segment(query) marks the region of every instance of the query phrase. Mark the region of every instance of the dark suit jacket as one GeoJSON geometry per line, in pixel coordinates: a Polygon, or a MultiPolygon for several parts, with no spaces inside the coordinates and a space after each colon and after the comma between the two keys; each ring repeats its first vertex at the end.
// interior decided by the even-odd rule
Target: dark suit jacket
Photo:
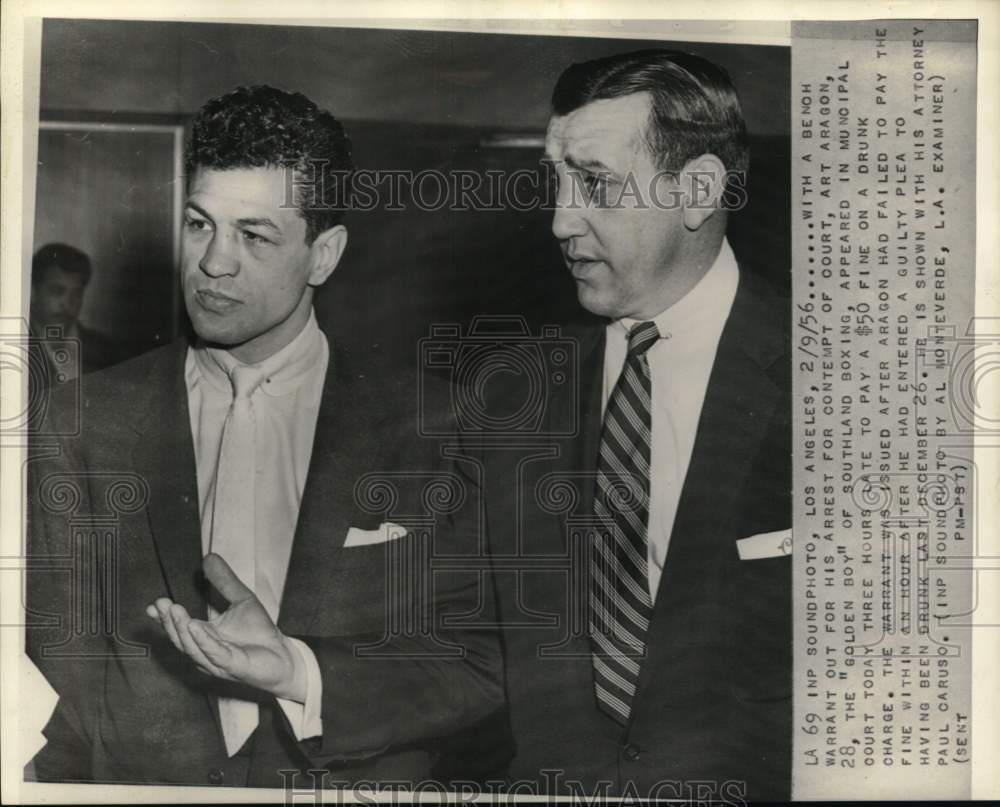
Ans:
{"type": "MultiPolygon", "coordinates": [[[[197,671],[144,613],[145,605],[164,594],[185,605],[195,617],[205,618],[207,590],[200,573],[202,557],[195,464],[183,372],[186,344],[176,343],[82,380],[81,432],[48,448],[44,437],[37,439],[29,467],[29,515],[28,650],[61,697],[45,732],[48,743],[35,759],[35,772],[41,780],[214,784],[282,787],[281,770],[329,769],[329,782],[396,779],[421,781],[431,768],[437,740],[491,712],[502,700],[497,636],[483,631],[441,626],[444,615],[475,610],[481,598],[478,575],[436,574],[432,590],[428,576],[398,559],[419,545],[414,534],[387,545],[343,548],[349,526],[373,530],[381,522],[431,515],[434,553],[460,554],[477,543],[460,510],[445,504],[433,515],[423,482],[442,471],[439,451],[385,406],[399,391],[372,385],[341,347],[332,349],[279,619],[280,630],[305,641],[316,654],[323,677],[323,737],[297,742],[273,698],[261,697],[260,725],[242,754],[226,759],[215,695],[235,690],[197,671]],[[366,473],[401,469],[413,472],[388,483],[396,492],[384,497],[385,488],[355,489],[366,473]],[[414,616],[414,629],[393,632],[375,656],[358,656],[357,646],[382,642],[389,625],[414,616]],[[391,584],[405,575],[405,587],[391,584]]],[[[54,399],[43,436],[72,414],[54,399]]]]}
{"type": "Polygon", "coordinates": [[[101,331],[78,324],[82,369],[82,373],[90,373],[123,361],[127,356],[123,346],[101,331]]]}
{"type": "MultiPolygon", "coordinates": [[[[569,334],[577,343],[580,366],[576,381],[552,386],[540,439],[522,438],[520,447],[482,448],[488,531],[504,633],[507,697],[516,754],[509,771],[510,780],[536,780],[542,790],[566,792],[568,780],[578,780],[589,795],[605,780],[610,794],[633,791],[640,796],[690,798],[695,779],[715,782],[712,798],[736,798],[745,781],[748,798],[787,799],[790,788],[791,704],[791,557],[739,561],[736,540],[791,527],[790,376],[786,306],[751,276],[741,272],[737,295],[717,351],[664,567],[629,725],[624,729],[596,709],[586,617],[587,563],[581,537],[572,537],[590,518],[600,433],[604,326],[569,334]]],[[[502,411],[517,411],[509,401],[502,411]]]]}
{"type": "Polygon", "coordinates": [[[32,329],[29,349],[32,353],[31,360],[35,370],[29,377],[29,382],[46,387],[59,387],[61,374],[67,368],[52,359],[48,351],[43,349],[43,341],[57,347],[64,345],[70,348],[60,354],[59,358],[65,365],[74,364],[73,377],[94,372],[124,361],[129,356],[124,345],[96,329],[91,329],[78,322],[76,338],[63,337],[60,329],[53,335],[41,335],[32,329]]]}

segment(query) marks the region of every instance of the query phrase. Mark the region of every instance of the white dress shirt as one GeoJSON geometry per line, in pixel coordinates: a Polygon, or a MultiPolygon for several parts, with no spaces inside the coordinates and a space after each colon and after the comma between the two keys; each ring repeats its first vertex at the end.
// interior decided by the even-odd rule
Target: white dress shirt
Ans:
{"type": "MultiPolygon", "coordinates": [[[[291,343],[257,365],[264,378],[253,394],[256,433],[254,507],[258,553],[257,581],[242,581],[253,589],[273,620],[277,621],[301,500],[309,466],[318,413],[329,357],[328,344],[312,313],[306,325],[291,343]]],[[[185,376],[196,463],[203,553],[209,552],[215,502],[216,481],[223,427],[234,395],[228,372],[238,361],[229,352],[199,344],[187,350],[185,376]]],[[[322,680],[317,660],[308,646],[296,639],[289,639],[302,657],[308,677],[305,703],[277,699],[299,740],[322,734],[321,708],[322,680]]]]}
{"type": "MultiPolygon", "coordinates": [[[[724,240],[718,256],[709,271],[685,297],[653,318],[661,337],[647,352],[652,384],[650,498],[648,529],[648,569],[650,593],[655,600],[682,490],[689,466],[701,412],[720,337],[734,301],[738,282],[737,263],[728,242],[724,240]]],[[[607,325],[602,411],[626,362],[628,331],[638,320],[624,318],[607,325]]]]}

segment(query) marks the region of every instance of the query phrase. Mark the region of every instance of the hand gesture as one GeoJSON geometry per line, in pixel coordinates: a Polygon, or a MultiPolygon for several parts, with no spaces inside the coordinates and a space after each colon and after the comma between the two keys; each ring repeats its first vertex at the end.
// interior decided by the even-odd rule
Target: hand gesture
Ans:
{"type": "Polygon", "coordinates": [[[203,672],[224,679],[248,684],[282,698],[303,702],[306,690],[305,672],[298,652],[278,629],[257,597],[237,576],[221,556],[211,553],[204,558],[203,567],[207,579],[229,603],[228,610],[208,621],[192,619],[183,605],[164,597],[147,606],[146,612],[150,617],[158,620],[176,648],[192,659],[203,672]]]}

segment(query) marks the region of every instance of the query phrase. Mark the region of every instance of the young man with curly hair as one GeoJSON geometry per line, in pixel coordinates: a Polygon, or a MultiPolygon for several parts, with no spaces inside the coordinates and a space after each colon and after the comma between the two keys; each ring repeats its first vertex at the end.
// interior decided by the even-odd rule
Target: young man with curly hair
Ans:
{"type": "MultiPolygon", "coordinates": [[[[181,277],[184,299],[195,335],[83,380],[79,433],[59,440],[56,451],[30,465],[28,609],[44,619],[28,631],[28,651],[61,697],[33,766],[39,780],[311,787],[313,779],[289,779],[294,772],[327,771],[327,783],[423,781],[434,763],[436,742],[487,714],[500,703],[498,646],[492,634],[446,627],[443,616],[477,608],[480,583],[457,574],[397,581],[388,559],[417,545],[416,533],[390,532],[389,515],[420,512],[401,483],[394,512],[372,513],[359,504],[356,485],[374,472],[435,469],[440,455],[385,406],[392,394],[373,385],[362,362],[319,328],[313,310],[313,294],[335,270],[348,242],[343,216],[352,166],[349,142],[338,120],[300,94],[246,86],[209,101],[195,118],[187,150],[181,277]],[[102,547],[73,532],[74,522],[115,515],[113,544],[102,547]],[[75,555],[75,585],[46,569],[46,562],[75,555]],[[74,490],[70,512],[52,486],[58,482],[74,490]],[[397,629],[409,617],[414,629],[397,629]]],[[[454,511],[432,533],[433,551],[454,554],[476,535],[454,511]]],[[[43,434],[74,434],[61,424],[76,415],[68,401],[55,397],[43,434]]]]}

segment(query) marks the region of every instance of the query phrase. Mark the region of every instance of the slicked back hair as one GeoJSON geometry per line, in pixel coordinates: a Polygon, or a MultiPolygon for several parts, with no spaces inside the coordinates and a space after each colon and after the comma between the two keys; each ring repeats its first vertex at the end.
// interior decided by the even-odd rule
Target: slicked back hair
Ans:
{"type": "Polygon", "coordinates": [[[195,117],[185,152],[185,172],[190,183],[199,169],[220,170],[266,167],[294,171],[288,186],[293,189],[292,201],[306,223],[306,243],[311,244],[319,234],[339,223],[348,205],[353,165],[350,143],[340,122],[305,96],[264,85],[238,87],[229,93],[209,100],[195,117]]]}
{"type": "Polygon", "coordinates": [[[678,51],[651,49],[615,55],[572,65],[562,73],[553,91],[552,108],[555,116],[564,116],[593,101],[614,99],[638,93],[648,93],[651,98],[650,115],[645,134],[646,145],[658,168],[665,171],[678,171],[690,160],[703,154],[715,154],[730,172],[746,172],[749,166],[747,132],[737,93],[726,71],[701,57],[678,51]]]}

